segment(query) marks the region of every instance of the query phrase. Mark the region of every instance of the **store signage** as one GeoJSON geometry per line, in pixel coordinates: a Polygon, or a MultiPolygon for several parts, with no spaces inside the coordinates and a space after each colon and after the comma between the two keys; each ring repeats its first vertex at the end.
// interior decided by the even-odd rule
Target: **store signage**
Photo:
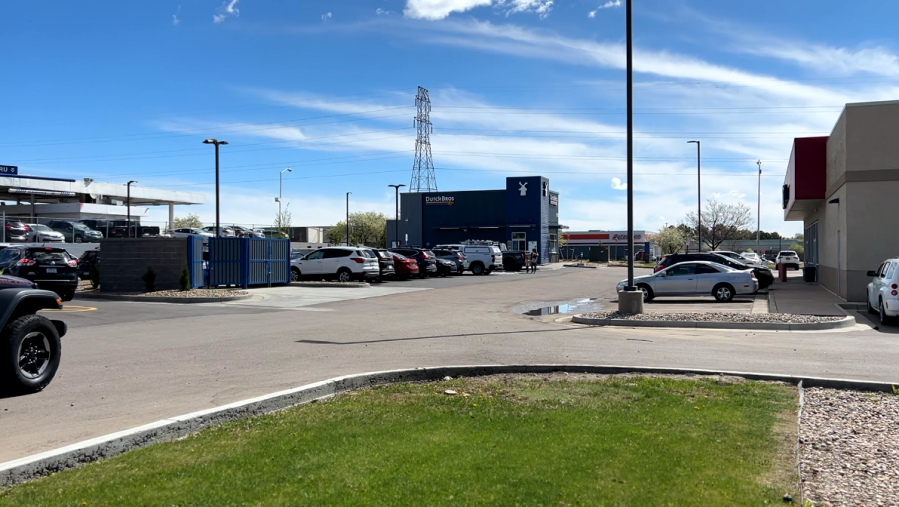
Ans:
{"type": "Polygon", "coordinates": [[[452,206],[454,203],[454,196],[425,196],[425,205],[443,205],[452,206]]]}
{"type": "Polygon", "coordinates": [[[558,197],[555,196],[551,196],[549,202],[551,206],[558,206],[558,197]]]}
{"type": "Polygon", "coordinates": [[[14,166],[0,165],[0,174],[17,175],[18,171],[18,167],[14,166]]]}
{"type": "Polygon", "coordinates": [[[519,182],[519,188],[520,196],[526,196],[527,194],[527,188],[528,182],[519,182]]]}
{"type": "MultiPolygon", "coordinates": [[[[613,234],[611,238],[614,241],[626,241],[627,239],[627,234],[613,234]]],[[[638,241],[642,240],[643,235],[641,234],[634,234],[634,241],[638,241]]]]}

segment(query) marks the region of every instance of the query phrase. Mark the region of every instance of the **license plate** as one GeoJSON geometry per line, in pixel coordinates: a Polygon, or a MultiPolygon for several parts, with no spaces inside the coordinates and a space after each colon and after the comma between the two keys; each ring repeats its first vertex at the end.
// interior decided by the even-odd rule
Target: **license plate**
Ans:
{"type": "Polygon", "coordinates": [[[55,268],[46,268],[46,273],[50,274],[51,273],[57,273],[57,269],[55,268]]]}

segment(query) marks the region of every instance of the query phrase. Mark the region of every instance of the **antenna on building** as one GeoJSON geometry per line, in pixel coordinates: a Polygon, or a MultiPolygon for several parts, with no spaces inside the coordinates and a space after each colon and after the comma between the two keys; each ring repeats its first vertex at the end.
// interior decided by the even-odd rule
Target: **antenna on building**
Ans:
{"type": "Polygon", "coordinates": [[[410,192],[428,192],[437,191],[435,171],[432,159],[430,140],[430,134],[433,130],[429,117],[431,109],[431,104],[428,90],[419,85],[415,100],[417,109],[417,113],[414,122],[417,132],[415,148],[415,156],[410,187],[410,192]]]}

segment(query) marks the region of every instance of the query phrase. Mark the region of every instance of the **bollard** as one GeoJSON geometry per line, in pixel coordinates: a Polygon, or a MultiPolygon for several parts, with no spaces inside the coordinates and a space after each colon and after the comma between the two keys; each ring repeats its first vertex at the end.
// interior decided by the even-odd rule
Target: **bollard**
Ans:
{"type": "Polygon", "coordinates": [[[781,282],[786,282],[787,278],[786,265],[782,263],[778,263],[777,266],[779,278],[781,282]]]}

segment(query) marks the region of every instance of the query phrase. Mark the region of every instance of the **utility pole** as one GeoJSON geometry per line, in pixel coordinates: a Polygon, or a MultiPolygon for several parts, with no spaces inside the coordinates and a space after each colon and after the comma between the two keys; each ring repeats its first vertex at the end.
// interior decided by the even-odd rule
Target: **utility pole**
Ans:
{"type": "Polygon", "coordinates": [[[396,247],[400,247],[400,242],[398,234],[399,211],[398,200],[398,195],[400,187],[405,187],[405,184],[390,184],[389,187],[395,188],[396,198],[395,226],[395,235],[396,247]]]}
{"type": "MultiPolygon", "coordinates": [[[[131,236],[131,228],[132,226],[130,218],[130,187],[132,184],[139,183],[135,180],[132,180],[126,183],[127,190],[126,205],[127,212],[126,210],[127,216],[128,238],[132,237],[131,236]]],[[[136,230],[135,235],[136,237],[136,230]]],[[[73,240],[74,242],[74,235],[73,240]]]]}
{"type": "Polygon", "coordinates": [[[697,140],[695,141],[688,141],[688,144],[695,143],[697,147],[697,229],[698,251],[702,253],[701,228],[701,179],[700,175],[701,169],[701,150],[700,148],[701,142],[697,140]]]}
{"type": "MultiPolygon", "coordinates": [[[[283,222],[282,208],[282,180],[284,172],[292,172],[292,169],[288,167],[280,172],[279,177],[279,194],[278,201],[279,205],[278,224],[277,223],[279,230],[284,228],[283,222]]],[[[279,234],[284,231],[278,230],[279,234]]]]}
{"type": "Polygon", "coordinates": [[[429,118],[431,107],[428,90],[419,85],[415,100],[417,112],[414,122],[417,132],[415,148],[416,152],[414,161],[410,186],[410,192],[434,192],[438,191],[429,137],[434,130],[429,118]]]}
{"type": "Polygon", "coordinates": [[[215,181],[216,203],[216,228],[215,237],[221,237],[220,216],[220,190],[219,177],[219,145],[229,145],[228,141],[213,139],[205,139],[202,144],[213,144],[215,148],[215,181]]]}
{"type": "Polygon", "coordinates": [[[349,216],[349,197],[352,192],[347,192],[346,195],[346,246],[349,246],[350,237],[349,216]]]}
{"type": "Polygon", "coordinates": [[[756,251],[759,256],[760,254],[760,192],[760,179],[762,174],[761,163],[760,159],[757,163],[759,171],[758,172],[758,193],[757,216],[757,247],[756,251]]]}

